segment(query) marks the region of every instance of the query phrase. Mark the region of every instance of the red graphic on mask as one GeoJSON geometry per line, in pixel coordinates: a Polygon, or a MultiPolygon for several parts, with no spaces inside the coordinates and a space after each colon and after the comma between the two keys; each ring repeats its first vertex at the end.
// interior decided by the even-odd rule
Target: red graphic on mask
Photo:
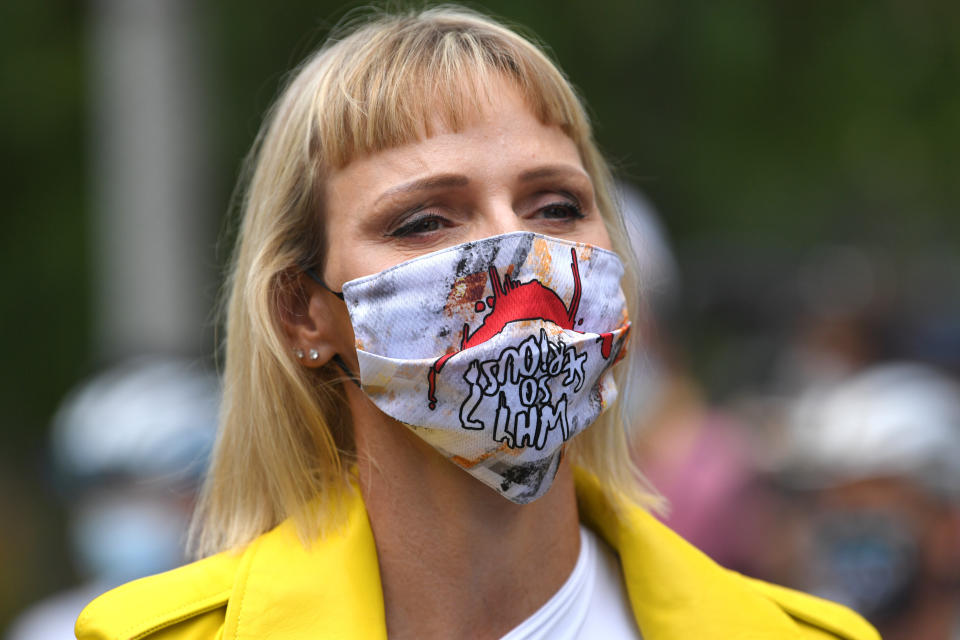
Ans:
{"type": "MultiPolygon", "coordinates": [[[[554,291],[536,280],[521,283],[505,275],[501,284],[497,270],[492,265],[488,270],[493,296],[476,302],[475,309],[482,312],[484,304],[492,310],[471,334],[468,323],[464,324],[460,348],[439,358],[428,372],[429,390],[428,397],[430,410],[436,407],[435,386],[436,376],[449,358],[459,352],[487,341],[502,331],[507,324],[527,320],[539,320],[550,321],[564,329],[578,331],[574,328],[581,295],[581,282],[575,248],[571,248],[571,267],[574,283],[574,292],[569,308],[554,291]]],[[[605,360],[611,355],[613,333],[602,333],[601,353],[605,360]]]]}

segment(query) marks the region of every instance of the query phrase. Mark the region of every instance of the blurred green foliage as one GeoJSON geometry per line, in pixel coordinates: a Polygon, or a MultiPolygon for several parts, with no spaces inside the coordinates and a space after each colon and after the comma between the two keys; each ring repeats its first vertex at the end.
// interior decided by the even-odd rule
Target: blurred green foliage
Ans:
{"type": "MultiPolygon", "coordinates": [[[[721,254],[786,262],[814,245],[845,242],[872,245],[908,258],[945,245],[955,251],[960,233],[958,162],[960,136],[960,4],[946,0],[878,0],[870,3],[740,1],[687,2],[547,0],[492,0],[483,6],[494,14],[532,29],[547,45],[589,102],[600,142],[622,174],[640,186],[660,210],[684,265],[721,254]]],[[[95,366],[90,343],[90,245],[88,232],[86,34],[89,6],[65,0],[0,2],[0,185],[8,225],[0,238],[0,323],[4,368],[0,395],[4,441],[0,479],[21,492],[0,507],[21,508],[49,498],[39,487],[45,430],[58,400],[74,382],[95,366]]],[[[219,205],[209,215],[223,217],[241,160],[286,72],[320,43],[329,26],[355,5],[320,1],[209,0],[201,4],[205,50],[216,108],[213,135],[219,205]]],[[[22,565],[45,557],[45,573],[0,594],[0,623],[26,601],[68,580],[68,567],[40,524],[0,539],[0,550],[17,546],[22,565]]],[[[684,319],[695,361],[709,358],[720,320],[705,314],[684,319]]],[[[760,261],[751,268],[775,278],[779,271],[760,261]]],[[[687,284],[697,288],[695,269],[687,284]]]]}
{"type": "Polygon", "coordinates": [[[0,7],[0,78],[0,186],[7,223],[0,240],[0,270],[3,294],[0,298],[0,330],[4,353],[0,392],[5,437],[34,441],[42,435],[49,412],[67,387],[88,367],[88,253],[84,199],[84,75],[82,13],[74,4],[13,2],[0,7]]]}
{"type": "Polygon", "coordinates": [[[0,241],[0,338],[3,365],[0,380],[0,514],[4,521],[0,537],[0,629],[14,611],[42,593],[63,584],[70,577],[60,515],[50,507],[42,484],[44,459],[41,454],[50,415],[66,390],[89,368],[88,251],[84,199],[84,108],[83,11],[74,3],[9,2],[0,4],[0,188],[6,222],[0,241]]]}

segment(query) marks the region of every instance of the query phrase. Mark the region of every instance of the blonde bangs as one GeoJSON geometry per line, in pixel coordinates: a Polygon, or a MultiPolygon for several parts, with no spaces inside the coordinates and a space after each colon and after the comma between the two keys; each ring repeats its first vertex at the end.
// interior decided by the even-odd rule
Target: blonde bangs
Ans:
{"type": "Polygon", "coordinates": [[[319,165],[328,169],[340,169],[358,157],[431,137],[438,126],[459,132],[489,98],[488,91],[501,77],[513,82],[533,112],[544,124],[558,126],[571,137],[589,129],[581,104],[565,78],[540,49],[501,26],[463,9],[451,10],[442,7],[404,16],[385,16],[352,32],[347,39],[333,41],[309,66],[323,67],[316,73],[309,145],[319,165]]]}

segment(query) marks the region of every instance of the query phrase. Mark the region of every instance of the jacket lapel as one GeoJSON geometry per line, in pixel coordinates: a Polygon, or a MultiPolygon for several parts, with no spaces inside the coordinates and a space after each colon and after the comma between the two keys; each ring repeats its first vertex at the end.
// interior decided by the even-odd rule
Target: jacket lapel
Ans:
{"type": "Polygon", "coordinates": [[[343,528],[304,548],[290,519],[258,539],[245,551],[226,615],[223,639],[252,640],[279,638],[286,640],[315,640],[319,638],[368,639],[386,639],[386,626],[376,549],[368,518],[358,490],[347,499],[348,517],[343,528]]]}
{"type": "MultiPolygon", "coordinates": [[[[385,617],[375,543],[363,503],[356,490],[349,500],[346,526],[304,549],[290,519],[256,540],[244,553],[226,615],[223,640],[347,638],[386,638],[385,617]]],[[[577,496],[582,521],[596,531],[620,556],[631,605],[645,640],[688,639],[707,640],[788,639],[800,637],[796,625],[776,604],[751,588],[743,577],[721,568],[638,506],[611,501],[593,476],[577,469],[577,496]]]]}
{"type": "Polygon", "coordinates": [[[800,637],[797,626],[776,604],[752,589],[742,577],[719,566],[640,507],[623,501],[611,502],[593,475],[578,469],[576,473],[578,503],[581,521],[593,529],[619,554],[631,605],[645,640],[679,639],[716,640],[775,638],[787,640],[800,637]]]}

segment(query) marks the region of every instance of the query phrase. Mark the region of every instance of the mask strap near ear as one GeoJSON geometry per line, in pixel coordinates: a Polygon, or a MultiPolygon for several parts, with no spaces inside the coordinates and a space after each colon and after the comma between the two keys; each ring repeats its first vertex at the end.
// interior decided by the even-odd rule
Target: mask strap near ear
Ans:
{"type": "Polygon", "coordinates": [[[344,296],[342,292],[338,292],[331,289],[323,280],[312,268],[308,268],[303,271],[313,280],[325,289],[342,300],[344,300],[344,296]]]}
{"type": "Polygon", "coordinates": [[[359,381],[359,377],[352,372],[350,370],[342,359],[339,354],[335,354],[332,359],[332,360],[347,376],[358,388],[362,390],[362,386],[361,386],[359,381]]]}

